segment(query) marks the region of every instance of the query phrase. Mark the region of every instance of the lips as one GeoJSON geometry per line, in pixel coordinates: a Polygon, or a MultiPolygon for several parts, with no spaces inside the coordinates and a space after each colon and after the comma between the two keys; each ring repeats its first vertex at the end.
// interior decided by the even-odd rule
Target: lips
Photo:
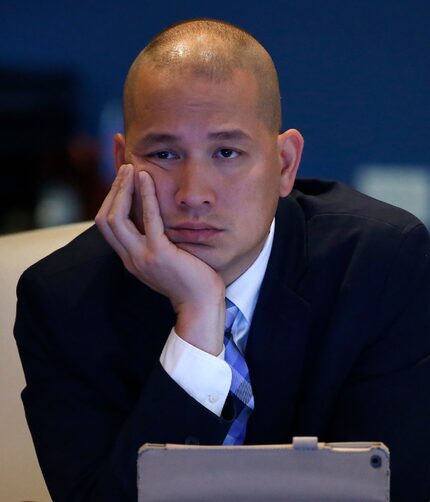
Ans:
{"type": "Polygon", "coordinates": [[[209,224],[203,223],[197,223],[191,222],[189,223],[185,223],[169,227],[166,232],[171,241],[178,243],[190,243],[203,244],[209,241],[216,236],[220,234],[223,230],[209,224]]]}

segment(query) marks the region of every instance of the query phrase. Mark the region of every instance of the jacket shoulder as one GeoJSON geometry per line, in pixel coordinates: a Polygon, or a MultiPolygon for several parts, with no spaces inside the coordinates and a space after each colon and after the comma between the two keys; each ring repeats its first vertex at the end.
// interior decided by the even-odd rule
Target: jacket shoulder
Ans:
{"type": "Polygon", "coordinates": [[[106,276],[107,269],[117,275],[121,274],[123,270],[121,261],[104,239],[96,227],[92,226],[67,244],[38,261],[25,270],[20,279],[18,289],[23,282],[35,282],[49,283],[51,288],[55,291],[57,286],[59,290],[63,289],[65,284],[81,284],[83,288],[92,280],[106,276]]]}
{"type": "Polygon", "coordinates": [[[315,218],[322,217],[326,220],[332,217],[337,220],[337,216],[343,219],[349,219],[357,224],[385,227],[403,232],[423,223],[418,218],[405,210],[370,197],[340,182],[315,179],[298,179],[295,184],[294,189],[291,195],[300,206],[307,222],[315,218]]]}

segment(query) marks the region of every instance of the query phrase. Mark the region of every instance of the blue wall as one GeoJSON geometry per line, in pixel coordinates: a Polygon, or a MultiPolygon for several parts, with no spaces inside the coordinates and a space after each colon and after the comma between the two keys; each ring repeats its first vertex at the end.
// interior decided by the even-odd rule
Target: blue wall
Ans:
{"type": "Polygon", "coordinates": [[[236,23],[253,33],[271,53],[279,70],[284,108],[284,127],[297,127],[305,135],[306,149],[301,173],[307,176],[321,176],[349,181],[356,166],[363,163],[430,164],[430,1],[406,1],[386,0],[282,1],[218,0],[205,6],[203,1],[183,0],[179,2],[88,0],[34,2],[27,0],[0,6],[0,66],[39,69],[69,69],[77,74],[77,99],[76,110],[79,129],[97,135],[100,112],[105,103],[120,96],[123,79],[132,60],[149,38],[168,24],[186,18],[200,16],[214,17],[236,23]]]}

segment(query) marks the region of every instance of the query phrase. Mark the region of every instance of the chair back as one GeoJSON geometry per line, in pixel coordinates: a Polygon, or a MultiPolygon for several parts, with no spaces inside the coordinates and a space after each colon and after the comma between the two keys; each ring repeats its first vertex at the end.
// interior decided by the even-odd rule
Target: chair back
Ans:
{"type": "Polygon", "coordinates": [[[50,498],[38,464],[30,433],[27,426],[20,394],[26,384],[13,335],[16,306],[16,285],[21,274],[29,266],[58,248],[63,246],[91,225],[91,222],[80,223],[18,233],[0,237],[0,449],[1,453],[0,464],[0,501],[25,501],[48,502],[50,498]]]}

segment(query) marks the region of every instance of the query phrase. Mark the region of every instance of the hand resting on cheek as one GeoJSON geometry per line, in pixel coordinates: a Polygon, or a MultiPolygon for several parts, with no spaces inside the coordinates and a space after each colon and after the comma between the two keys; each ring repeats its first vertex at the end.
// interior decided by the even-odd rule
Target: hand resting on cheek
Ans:
{"type": "Polygon", "coordinates": [[[179,248],[166,237],[153,180],[146,171],[138,172],[138,195],[141,199],[143,210],[143,225],[146,233],[141,233],[131,219],[130,214],[134,190],[134,168],[132,164],[121,165],[116,178],[95,219],[97,226],[107,241],[120,257],[126,269],[142,282],[169,299],[177,315],[175,330],[183,339],[204,351],[217,355],[222,351],[225,311],[224,297],[225,293],[225,286],[221,277],[214,270],[201,260],[186,251],[179,248]]]}

